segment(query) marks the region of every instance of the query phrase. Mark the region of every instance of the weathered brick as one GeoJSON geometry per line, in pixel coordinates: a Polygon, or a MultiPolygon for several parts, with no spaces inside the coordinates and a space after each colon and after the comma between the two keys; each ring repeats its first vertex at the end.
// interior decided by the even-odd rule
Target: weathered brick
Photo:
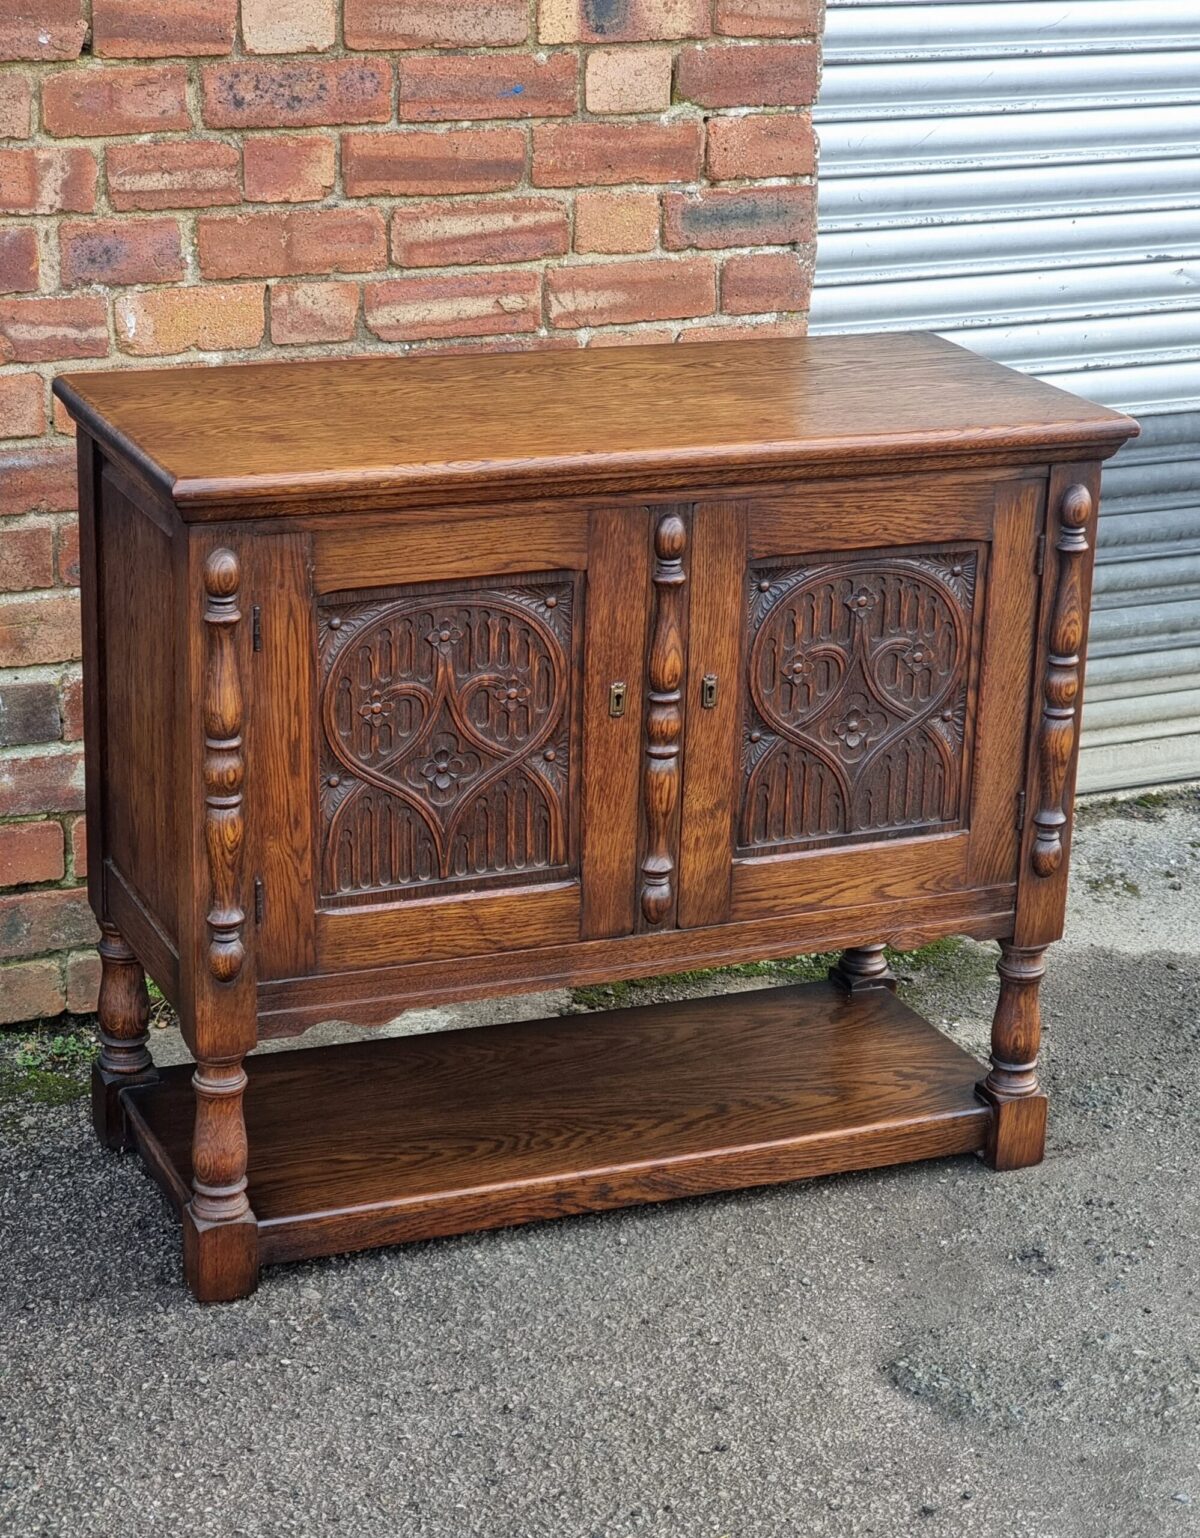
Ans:
{"type": "Polygon", "coordinates": [[[638,345],[649,345],[674,342],[679,327],[672,325],[660,325],[656,326],[644,326],[635,331],[605,330],[596,331],[589,336],[586,345],[590,348],[607,348],[638,345]]]}
{"type": "Polygon", "coordinates": [[[815,42],[736,45],[721,44],[683,48],[677,63],[677,96],[706,107],[801,106],[812,104],[816,94],[819,51],[815,42]]]}
{"type": "Polygon", "coordinates": [[[26,682],[16,680],[5,683],[0,682],[0,746],[5,748],[58,741],[61,734],[61,719],[57,686],[51,682],[26,682]]]}
{"type": "Polygon", "coordinates": [[[240,156],[236,146],[214,140],[113,144],[105,150],[109,199],[118,211],[176,209],[236,204],[242,200],[239,179],[240,156]]]}
{"type": "Polygon", "coordinates": [[[0,1024],[15,1024],[60,1015],[64,1001],[60,964],[56,959],[48,958],[0,965],[0,1024]]]}
{"type": "Polygon", "coordinates": [[[273,63],[249,61],[206,66],[202,74],[203,120],[208,127],[273,128],[385,122],[391,117],[392,73],[390,61],[348,58],[273,63]]]}
{"type": "Polygon", "coordinates": [[[692,193],[668,193],[664,195],[664,243],[668,249],[698,248],[713,249],[735,246],[778,245],[810,240],[813,233],[814,189],[808,185],[774,185],[731,189],[711,188],[692,193]]]}
{"type": "Polygon", "coordinates": [[[374,335],[385,341],[405,341],[429,338],[468,337],[536,331],[540,318],[541,281],[539,272],[526,270],[495,270],[456,275],[407,277],[369,284],[365,287],[366,323],[374,335]]]}
{"type": "Polygon", "coordinates": [[[74,298],[34,298],[0,302],[0,362],[36,362],[85,357],[105,357],[109,349],[106,301],[98,295],[74,298]]]}
{"type": "Polygon", "coordinates": [[[359,303],[359,289],[356,283],[320,282],[277,283],[271,290],[271,339],[277,345],[350,341],[355,335],[359,303]]]}
{"type": "Polygon", "coordinates": [[[72,447],[47,447],[0,451],[0,515],[47,511],[52,512],[72,511],[76,506],[75,453],[72,447]]]}
{"type": "Polygon", "coordinates": [[[753,37],[805,37],[818,35],[821,28],[823,0],[716,0],[714,30],[721,35],[753,37]]]}
{"type": "Polygon", "coordinates": [[[42,91],[43,124],[48,132],[59,137],[87,137],[116,136],[185,129],[191,126],[186,96],[187,74],[182,64],[153,67],[99,67],[58,72],[46,78],[42,91]]]}
{"type": "MultiPolygon", "coordinates": [[[[39,258],[37,236],[34,229],[27,227],[0,228],[0,293],[28,292],[36,291],[39,281],[39,258]]],[[[2,415],[0,415],[0,437],[14,435],[4,430],[2,415]]]]}
{"type": "Polygon", "coordinates": [[[332,47],[336,39],[337,0],[241,0],[242,37],[247,51],[254,54],[279,54],[321,51],[332,47]]]}
{"type": "Polygon", "coordinates": [[[0,149],[0,213],[24,214],[93,211],[96,200],[97,162],[91,151],[81,147],[24,147],[15,149],[0,149]]]}
{"type": "Polygon", "coordinates": [[[681,343],[725,342],[772,337],[800,337],[806,334],[806,321],[773,319],[739,323],[729,322],[681,328],[676,339],[681,343]]]}
{"type": "MultiPolygon", "coordinates": [[[[45,386],[41,377],[35,374],[0,375],[0,437],[32,437],[41,435],[46,430],[45,386]]],[[[3,260],[3,242],[0,238],[0,268],[3,260]]],[[[0,551],[0,565],[4,559],[0,551]]]]}
{"type": "Polygon", "coordinates": [[[405,0],[344,0],[344,29],[346,45],[352,49],[381,50],[422,48],[499,47],[525,43],[528,33],[528,8],[526,0],[405,0]]]}
{"type": "Polygon", "coordinates": [[[87,28],[82,0],[6,0],[0,15],[0,60],[27,60],[46,61],[75,59],[80,55],[87,28]]]}
{"type": "Polygon", "coordinates": [[[512,188],[524,177],[526,158],[525,132],[514,127],[441,132],[414,130],[396,133],[343,135],[342,166],[345,189],[350,197],[366,196],[479,192],[512,188]]]}
{"type": "Polygon", "coordinates": [[[557,53],[540,59],[525,54],[403,58],[398,65],[399,93],[398,117],[403,121],[443,121],[560,116],[570,115],[576,111],[578,88],[577,63],[573,53],[557,53]]]}
{"type": "Polygon", "coordinates": [[[575,249],[582,253],[605,254],[637,253],[654,249],[658,242],[660,219],[660,203],[658,192],[624,190],[616,191],[582,190],[575,197],[575,249]]]}
{"type": "Polygon", "coordinates": [[[197,223],[197,245],[201,271],[205,278],[250,277],[373,271],[387,266],[385,224],[379,209],[294,210],[230,216],[202,216],[197,223]]]}
{"type": "Polygon", "coordinates": [[[772,114],[713,118],[708,123],[707,148],[707,168],[710,178],[717,180],[813,175],[815,171],[815,145],[811,118],[808,112],[792,112],[772,114]]]}
{"type": "Polygon", "coordinates": [[[784,311],[807,312],[811,286],[811,266],[795,252],[765,252],[732,255],[724,262],[721,278],[721,309],[729,314],[748,314],[784,311]]]}
{"type": "Polygon", "coordinates": [[[587,111],[598,113],[627,113],[647,111],[665,111],[670,105],[673,55],[670,49],[641,49],[613,48],[595,50],[589,53],[586,65],[585,90],[587,111]]]}
{"type": "Polygon", "coordinates": [[[77,519],[73,518],[58,529],[56,562],[57,568],[57,580],[61,586],[78,586],[80,582],[80,561],[79,528],[77,519]]]}
{"type": "Polygon", "coordinates": [[[73,592],[54,592],[32,596],[16,596],[0,601],[0,667],[18,667],[53,663],[78,657],[80,653],[80,623],[78,594],[73,592]]]}
{"type": "Polygon", "coordinates": [[[318,135],[248,138],[244,145],[244,176],[245,196],[248,201],[289,202],[319,201],[332,190],[336,178],[335,147],[334,140],[318,135]]]}
{"type": "Polygon", "coordinates": [[[26,72],[6,72],[0,75],[0,139],[24,139],[29,137],[32,123],[33,78],[26,72]]]}
{"type": "Polygon", "coordinates": [[[54,560],[53,556],[54,532],[51,526],[44,524],[5,529],[0,537],[0,591],[11,592],[48,588],[54,586],[54,560]]]}
{"type": "Polygon", "coordinates": [[[654,41],[707,36],[710,30],[709,0],[539,0],[538,21],[539,39],[545,43],[654,41]]]}
{"type": "Polygon", "coordinates": [[[686,260],[648,260],[572,266],[549,270],[546,280],[550,324],[559,327],[577,327],[705,316],[716,309],[716,268],[709,258],[695,258],[686,260]]]}
{"type": "Polygon", "coordinates": [[[23,958],[94,943],[98,936],[98,930],[83,888],[60,888],[0,896],[0,959],[23,958]]]}
{"type": "Polygon", "coordinates": [[[100,57],[141,59],[224,54],[232,50],[238,0],[145,0],[92,0],[93,52],[100,57]]]}
{"type": "Polygon", "coordinates": [[[62,737],[64,741],[80,741],[83,736],[83,688],[81,672],[77,669],[69,670],[63,681],[60,711],[62,727],[62,737]]]}
{"type": "Polygon", "coordinates": [[[570,243],[566,207],[556,200],[542,196],[450,202],[438,201],[402,204],[394,213],[391,228],[392,256],[395,265],[411,267],[518,262],[565,254],[570,243]]]}
{"type": "Polygon", "coordinates": [[[71,819],[70,826],[69,846],[71,853],[71,871],[76,878],[87,877],[87,851],[86,824],[84,816],[77,816],[71,819]]]}
{"type": "Polygon", "coordinates": [[[132,293],[120,296],[114,306],[117,334],[122,351],[140,356],[167,356],[195,350],[211,351],[257,347],[265,329],[264,286],[259,284],[209,284],[201,286],[132,293]]]}
{"type": "Polygon", "coordinates": [[[185,273],[180,226],[175,219],[129,219],[66,222],[59,226],[61,287],[70,288],[93,284],[121,285],[179,282],[185,273]]]}
{"type": "Polygon", "coordinates": [[[73,749],[69,751],[51,751],[23,756],[9,755],[0,761],[0,816],[19,816],[82,811],[84,804],[84,764],[82,750],[73,749]]]}
{"type": "Polygon", "coordinates": [[[65,873],[64,839],[61,824],[53,821],[9,823],[0,827],[0,886],[9,887],[61,880],[65,873]]]}
{"type": "Polygon", "coordinates": [[[533,182],[542,186],[578,186],[691,181],[700,173],[702,128],[695,120],[666,122],[546,124],[533,128],[533,182]]]}
{"type": "Polygon", "coordinates": [[[68,955],[66,965],[66,1007],[72,1014],[89,1014],[94,1012],[97,1006],[101,972],[101,965],[99,957],[94,950],[73,952],[68,955]]]}

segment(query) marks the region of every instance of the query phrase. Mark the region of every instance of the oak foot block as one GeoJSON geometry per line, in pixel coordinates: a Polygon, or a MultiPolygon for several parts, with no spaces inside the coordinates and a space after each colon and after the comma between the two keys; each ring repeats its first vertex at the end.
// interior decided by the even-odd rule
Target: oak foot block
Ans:
{"type": "Polygon", "coordinates": [[[91,1081],[91,1098],[93,1127],[102,1146],[115,1151],[124,1151],[133,1147],[133,1139],[120,1097],[121,1091],[133,1085],[156,1082],[157,1075],[153,1068],[136,1075],[109,1073],[97,1062],[92,1068],[91,1081]]]}
{"type": "Polygon", "coordinates": [[[259,1267],[257,1222],[251,1213],[229,1222],[214,1223],[194,1218],[190,1204],[183,1211],[183,1247],[185,1276],[190,1289],[198,1302],[230,1302],[249,1296],[257,1288],[259,1267]]]}
{"type": "Polygon", "coordinates": [[[1030,1167],[1041,1163],[1044,1157],[1047,1121],[1047,1098],[1042,1093],[1013,1099],[996,1096],[984,1083],[977,1087],[978,1096],[991,1106],[993,1114],[988,1138],[982,1156],[992,1168],[1001,1171],[1030,1167]]]}

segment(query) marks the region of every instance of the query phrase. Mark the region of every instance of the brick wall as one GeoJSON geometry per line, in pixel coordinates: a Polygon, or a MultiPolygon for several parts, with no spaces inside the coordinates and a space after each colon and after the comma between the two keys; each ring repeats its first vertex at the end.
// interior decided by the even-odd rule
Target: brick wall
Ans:
{"type": "Polygon", "coordinates": [[[77,880],[84,874],[76,532],[71,426],[49,399],[56,370],[337,353],[594,346],[804,329],[812,257],[814,152],[809,111],[817,81],[821,0],[90,0],[4,0],[0,7],[0,1023],[94,1005],[93,922],[77,880]]]}

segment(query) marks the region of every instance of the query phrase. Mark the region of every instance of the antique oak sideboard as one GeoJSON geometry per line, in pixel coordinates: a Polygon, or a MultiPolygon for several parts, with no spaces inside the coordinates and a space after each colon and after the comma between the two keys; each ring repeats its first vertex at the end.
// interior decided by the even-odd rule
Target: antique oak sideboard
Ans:
{"type": "Polygon", "coordinates": [[[661,1199],[975,1150],[1004,1169],[1041,1159],[1047,1106],[1036,1076],[1043,949],[1061,933],[1099,470],[1136,424],[931,337],[891,335],[450,358],[384,358],[68,375],[54,387],[79,425],[90,899],[102,928],[101,1043],[92,1103],[102,1142],[137,1149],[182,1216],[188,1283],[204,1301],[245,1296],[261,1264],[661,1199]],[[825,982],[702,1001],[249,1057],[256,1044],[331,1018],[380,1025],[413,1006],[831,949],[843,952],[825,982]],[[912,946],[953,933],[1002,943],[989,1071],[896,1000],[883,945],[912,946]],[[147,1047],[147,971],[178,1011],[196,1067],[155,1070],[147,1047]]]}

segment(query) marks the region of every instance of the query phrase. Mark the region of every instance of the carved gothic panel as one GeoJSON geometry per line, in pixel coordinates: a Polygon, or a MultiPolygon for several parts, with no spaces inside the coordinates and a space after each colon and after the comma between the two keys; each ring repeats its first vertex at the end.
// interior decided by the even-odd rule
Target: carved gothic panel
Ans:
{"type": "Polygon", "coordinates": [[[749,572],[746,717],[743,746],[743,788],[738,840],[741,851],[801,848],[853,837],[907,836],[964,824],[968,768],[967,705],[974,644],[979,552],[972,548],[839,554],[794,562],[757,564],[749,572]]]}
{"type": "Polygon", "coordinates": [[[320,813],[322,892],[327,901],[362,902],[414,891],[452,890],[457,882],[542,880],[572,869],[573,673],[576,595],[570,574],[481,586],[463,583],[394,590],[360,601],[324,603],[319,613],[321,758],[320,813]]]}

